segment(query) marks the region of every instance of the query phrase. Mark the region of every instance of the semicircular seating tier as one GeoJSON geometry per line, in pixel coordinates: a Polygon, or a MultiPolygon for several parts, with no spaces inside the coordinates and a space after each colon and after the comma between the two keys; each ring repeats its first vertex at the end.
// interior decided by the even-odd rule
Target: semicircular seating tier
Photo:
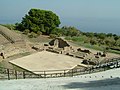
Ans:
{"type": "Polygon", "coordinates": [[[21,35],[16,33],[16,32],[13,31],[8,29],[8,28],[5,27],[0,25],[0,34],[2,35],[1,38],[6,38],[10,43],[21,42],[23,42],[24,41],[21,35]],[[4,37],[2,37],[2,36],[3,36],[4,37]]]}

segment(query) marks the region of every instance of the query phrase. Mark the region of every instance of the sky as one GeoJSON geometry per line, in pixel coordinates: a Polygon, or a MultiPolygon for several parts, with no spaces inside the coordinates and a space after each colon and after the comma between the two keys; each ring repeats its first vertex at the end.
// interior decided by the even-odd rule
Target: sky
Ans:
{"type": "Polygon", "coordinates": [[[23,17],[24,17],[31,8],[37,8],[46,10],[50,10],[57,14],[60,17],[61,23],[60,27],[65,26],[74,26],[80,30],[82,31],[89,32],[99,32],[112,33],[119,34],[120,36],[120,0],[0,0],[0,23],[6,24],[8,23],[12,23],[21,22],[22,18],[23,17]]]}

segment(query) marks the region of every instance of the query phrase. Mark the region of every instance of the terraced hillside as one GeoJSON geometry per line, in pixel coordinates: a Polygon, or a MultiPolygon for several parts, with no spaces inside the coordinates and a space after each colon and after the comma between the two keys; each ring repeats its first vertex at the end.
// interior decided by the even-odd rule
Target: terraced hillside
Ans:
{"type": "MultiPolygon", "coordinates": [[[[5,27],[0,25],[0,34],[6,38],[10,43],[20,42],[23,41],[22,36],[21,35],[16,33],[16,32],[13,31],[8,29],[8,28],[5,27]]],[[[7,43],[5,42],[3,42],[7,40],[3,39],[3,37],[0,37],[1,44],[7,43]]]]}
{"type": "Polygon", "coordinates": [[[0,45],[4,45],[5,44],[10,43],[4,36],[0,34],[0,45]]]}
{"type": "Polygon", "coordinates": [[[9,30],[9,29],[5,27],[0,25],[0,53],[4,53],[4,57],[6,58],[13,55],[26,52],[26,51],[30,51],[28,50],[27,49],[28,45],[27,47],[25,39],[23,39],[22,35],[12,30],[9,30]]]}

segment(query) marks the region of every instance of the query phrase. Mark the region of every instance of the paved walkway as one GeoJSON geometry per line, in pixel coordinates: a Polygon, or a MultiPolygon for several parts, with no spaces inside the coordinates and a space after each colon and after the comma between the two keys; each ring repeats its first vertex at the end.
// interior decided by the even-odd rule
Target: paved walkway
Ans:
{"type": "Polygon", "coordinates": [[[72,77],[55,78],[38,79],[28,79],[10,80],[0,81],[0,90],[120,90],[120,68],[118,68],[116,69],[109,70],[107,71],[101,72],[90,74],[78,76],[72,77]]]}

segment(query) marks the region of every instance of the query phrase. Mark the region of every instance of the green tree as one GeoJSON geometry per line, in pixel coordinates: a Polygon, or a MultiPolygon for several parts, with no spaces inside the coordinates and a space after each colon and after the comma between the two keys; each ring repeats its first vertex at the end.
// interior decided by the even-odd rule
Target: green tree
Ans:
{"type": "Polygon", "coordinates": [[[38,33],[36,32],[40,31],[44,34],[45,34],[49,35],[52,31],[54,29],[58,27],[60,23],[59,17],[54,13],[51,11],[42,10],[38,9],[32,9],[28,12],[29,13],[25,15],[25,18],[24,16],[21,23],[17,23],[16,26],[17,29],[21,31],[25,31],[23,30],[28,29],[30,30],[30,32],[38,33]]]}
{"type": "Polygon", "coordinates": [[[97,41],[93,39],[91,39],[90,42],[91,45],[93,45],[97,44],[97,41]]]}
{"type": "Polygon", "coordinates": [[[98,36],[98,38],[104,40],[106,36],[106,34],[104,33],[99,33],[98,36]]]}
{"type": "Polygon", "coordinates": [[[64,26],[61,28],[62,30],[63,35],[68,36],[73,36],[71,37],[75,36],[79,36],[81,34],[80,30],[76,29],[75,27],[71,27],[70,25],[70,27],[64,26]]]}
{"type": "Polygon", "coordinates": [[[94,33],[92,32],[87,32],[83,34],[86,35],[88,37],[93,38],[94,37],[94,33]]]}
{"type": "Polygon", "coordinates": [[[52,30],[51,34],[53,34],[57,36],[63,36],[63,30],[59,28],[56,28],[52,30]]]}
{"type": "Polygon", "coordinates": [[[119,38],[120,37],[116,35],[114,38],[115,42],[116,47],[117,45],[117,41],[119,38]]]}
{"type": "Polygon", "coordinates": [[[119,36],[115,36],[114,39],[116,42],[119,38],[119,36]]]}
{"type": "Polygon", "coordinates": [[[108,33],[107,36],[108,37],[112,37],[114,35],[112,33],[108,33]]]}
{"type": "Polygon", "coordinates": [[[115,40],[114,39],[109,37],[110,38],[106,38],[105,40],[105,44],[109,47],[113,47],[115,43],[115,40]]]}

